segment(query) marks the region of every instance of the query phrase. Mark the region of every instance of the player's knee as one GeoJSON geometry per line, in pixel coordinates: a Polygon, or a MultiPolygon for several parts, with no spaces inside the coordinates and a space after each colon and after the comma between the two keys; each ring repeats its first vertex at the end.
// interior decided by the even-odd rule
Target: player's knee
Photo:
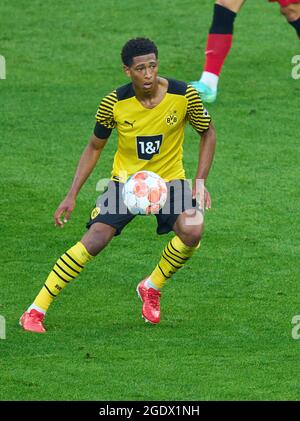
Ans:
{"type": "Polygon", "coordinates": [[[194,247],[198,245],[201,239],[203,232],[204,228],[203,224],[195,226],[190,226],[186,225],[182,227],[180,235],[182,241],[187,245],[191,247],[194,247]]]}
{"type": "Polygon", "coordinates": [[[203,227],[201,226],[202,227],[195,228],[189,232],[187,238],[188,236],[188,241],[190,246],[195,247],[198,245],[201,239],[203,231],[203,227]]]}
{"type": "Polygon", "coordinates": [[[281,6],[280,8],[281,14],[285,16],[288,21],[291,22],[297,20],[300,16],[300,14],[299,7],[295,7],[298,5],[291,4],[290,5],[283,7],[281,6]]]}
{"type": "Polygon", "coordinates": [[[215,3],[232,11],[236,13],[238,12],[244,1],[245,0],[216,0],[216,2],[215,3]]]}
{"type": "Polygon", "coordinates": [[[233,4],[232,0],[216,0],[216,2],[215,3],[223,7],[225,7],[229,9],[230,9],[231,6],[232,8],[232,2],[233,4]]]}

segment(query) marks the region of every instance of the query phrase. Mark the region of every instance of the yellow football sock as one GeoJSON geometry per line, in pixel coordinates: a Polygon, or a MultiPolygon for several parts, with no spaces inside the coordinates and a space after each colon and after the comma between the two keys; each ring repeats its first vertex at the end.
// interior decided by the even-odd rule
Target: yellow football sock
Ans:
{"type": "Polygon", "coordinates": [[[89,254],[84,245],[80,242],[79,242],[64,253],[57,261],[49,275],[43,287],[35,299],[33,304],[45,311],[47,311],[54,298],[58,295],[63,288],[79,275],[87,262],[91,260],[93,256],[89,254]]]}
{"type": "Polygon", "coordinates": [[[194,251],[200,247],[200,241],[197,246],[191,247],[184,244],[178,236],[175,236],[167,245],[163,251],[160,261],[150,276],[151,281],[158,289],[162,288],[168,279],[179,269],[184,266],[184,265],[194,252],[194,251]]]}

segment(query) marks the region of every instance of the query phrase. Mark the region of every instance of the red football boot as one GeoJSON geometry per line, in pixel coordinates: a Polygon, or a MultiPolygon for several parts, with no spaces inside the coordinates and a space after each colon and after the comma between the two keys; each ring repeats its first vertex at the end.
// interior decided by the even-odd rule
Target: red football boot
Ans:
{"type": "Polygon", "coordinates": [[[150,322],[151,323],[156,324],[160,322],[160,298],[161,294],[160,291],[156,290],[152,288],[148,288],[144,285],[147,278],[139,283],[136,290],[143,303],[142,311],[142,315],[146,322],[150,322]]]}
{"type": "Polygon", "coordinates": [[[22,326],[24,330],[29,331],[40,333],[42,333],[46,332],[46,330],[43,325],[43,323],[45,316],[44,314],[34,309],[33,308],[30,312],[26,311],[21,317],[19,321],[20,326],[22,326]]]}

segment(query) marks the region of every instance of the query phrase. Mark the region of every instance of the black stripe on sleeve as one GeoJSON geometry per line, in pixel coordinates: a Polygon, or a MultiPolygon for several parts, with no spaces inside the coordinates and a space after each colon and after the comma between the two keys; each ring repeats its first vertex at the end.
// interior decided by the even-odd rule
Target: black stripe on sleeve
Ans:
{"type": "Polygon", "coordinates": [[[107,128],[105,127],[98,122],[96,122],[94,130],[94,135],[98,138],[102,139],[106,139],[110,137],[112,130],[113,129],[107,128]]]}

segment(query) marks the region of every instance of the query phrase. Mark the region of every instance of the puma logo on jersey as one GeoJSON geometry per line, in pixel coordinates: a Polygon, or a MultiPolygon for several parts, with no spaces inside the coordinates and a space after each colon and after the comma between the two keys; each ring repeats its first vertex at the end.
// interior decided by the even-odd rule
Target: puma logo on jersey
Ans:
{"type": "Polygon", "coordinates": [[[126,120],[125,119],[124,123],[131,126],[133,129],[133,126],[136,121],[135,119],[132,123],[126,120]]]}

